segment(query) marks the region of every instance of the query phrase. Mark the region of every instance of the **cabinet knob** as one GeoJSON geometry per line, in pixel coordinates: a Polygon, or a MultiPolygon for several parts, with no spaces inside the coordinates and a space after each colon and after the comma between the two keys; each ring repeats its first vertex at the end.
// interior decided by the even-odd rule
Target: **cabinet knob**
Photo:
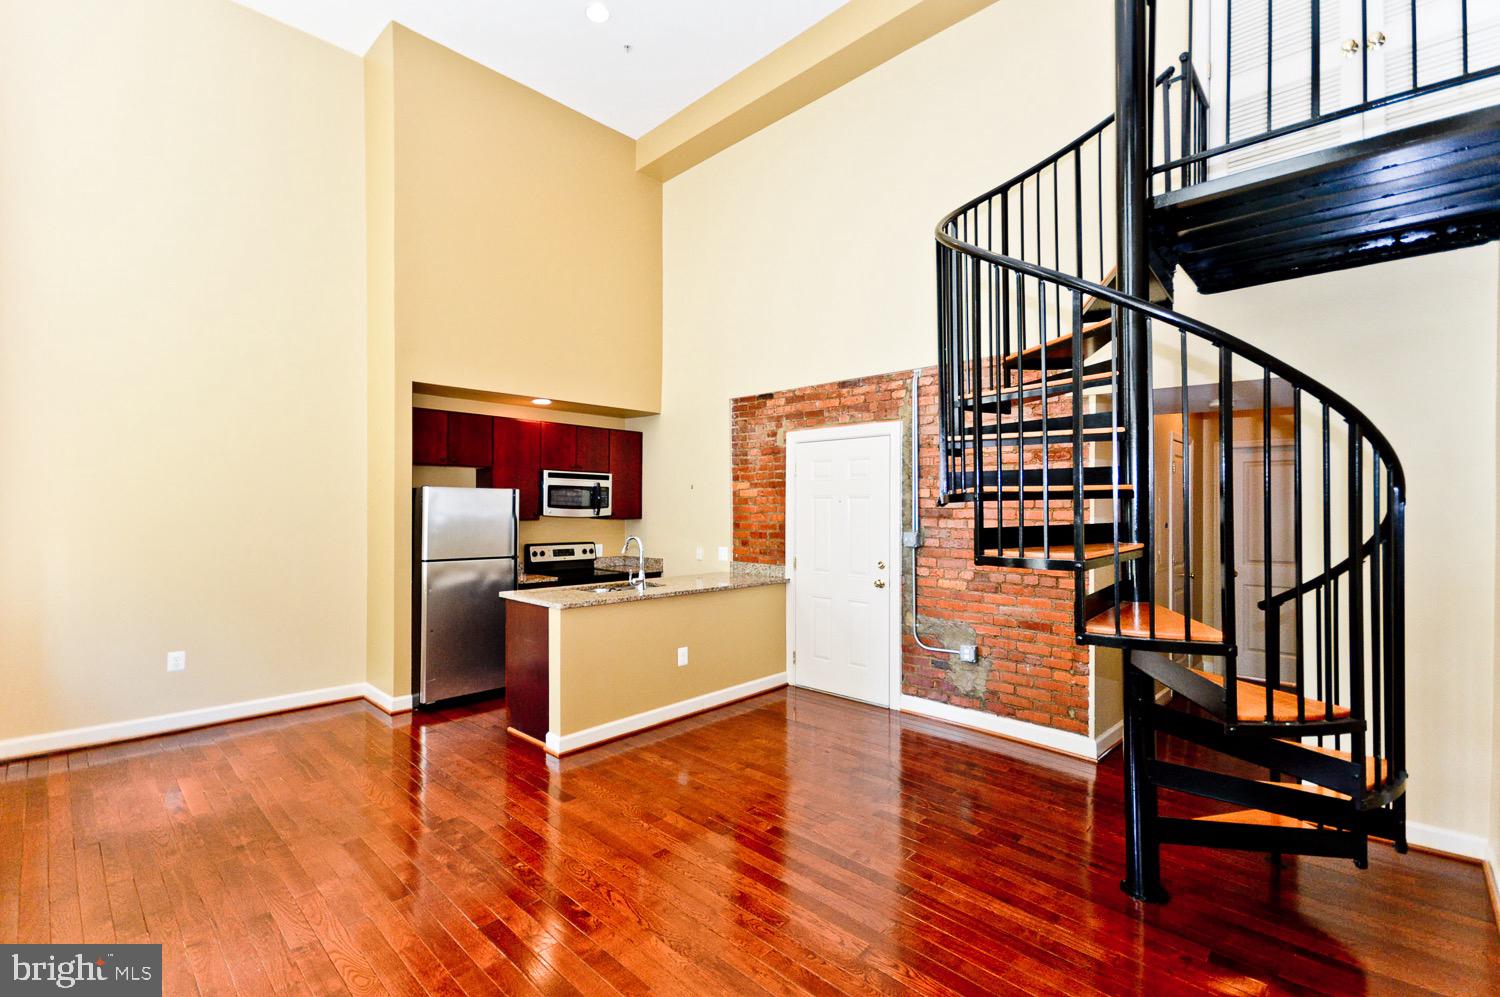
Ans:
{"type": "Polygon", "coordinates": [[[886,583],[883,579],[878,579],[874,581],[874,586],[878,589],[882,589],[886,587],[886,583]]]}
{"type": "Polygon", "coordinates": [[[1357,39],[1349,38],[1340,46],[1340,50],[1347,56],[1351,56],[1357,53],[1360,49],[1360,44],[1357,39]]]}

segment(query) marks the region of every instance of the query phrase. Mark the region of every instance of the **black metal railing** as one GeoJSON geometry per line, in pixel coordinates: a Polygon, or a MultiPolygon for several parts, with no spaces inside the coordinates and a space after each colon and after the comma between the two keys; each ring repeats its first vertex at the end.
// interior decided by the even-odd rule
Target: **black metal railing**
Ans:
{"type": "MultiPolygon", "coordinates": [[[[1191,66],[1213,60],[1221,81],[1213,90],[1220,105],[1208,119],[1208,94],[1199,86],[1196,93],[1203,102],[1203,135],[1181,140],[1151,168],[1152,178],[1177,175],[1177,186],[1206,180],[1208,163],[1220,157],[1335,122],[1500,76],[1500,22],[1490,1],[1463,0],[1439,3],[1422,0],[1351,0],[1333,7],[1318,0],[1286,7],[1271,0],[1156,0],[1151,11],[1168,2],[1184,7],[1187,38],[1182,75],[1196,82],[1191,66]],[[1372,71],[1372,52],[1378,50],[1383,71],[1372,71]],[[1216,7],[1221,15],[1210,28],[1216,7]]],[[[1183,100],[1194,85],[1184,82],[1183,100]]],[[[1182,109],[1184,123],[1195,111],[1182,109]]]]}
{"type": "Polygon", "coordinates": [[[1357,797],[1378,801],[1394,796],[1404,773],[1404,474],[1390,443],[1361,411],[1318,381],[1225,332],[1110,286],[1114,224],[1110,155],[1112,120],[1105,120],[1039,164],[957,209],[936,231],[943,498],[972,502],[977,563],[1073,571],[1076,632],[1093,643],[1178,655],[1179,664],[1201,664],[1222,682],[1220,716],[1231,730],[1272,724],[1281,736],[1329,738],[1358,764],[1357,797]],[[1148,387],[1145,407],[1121,403],[1128,375],[1148,387]],[[1155,471],[1164,445],[1180,462],[1163,483],[1155,471]],[[1131,356],[1145,371],[1123,369],[1131,356]],[[1145,340],[1126,344],[1129,328],[1145,340]]]}

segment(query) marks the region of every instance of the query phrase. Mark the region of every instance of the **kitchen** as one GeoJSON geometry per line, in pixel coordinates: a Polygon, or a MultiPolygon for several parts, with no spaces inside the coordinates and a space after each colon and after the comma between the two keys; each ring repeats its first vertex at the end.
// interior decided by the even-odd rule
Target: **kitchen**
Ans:
{"type": "Polygon", "coordinates": [[[618,425],[621,420],[553,407],[551,399],[533,398],[544,419],[513,406],[419,395],[412,411],[413,548],[412,609],[412,684],[414,705],[420,709],[504,694],[510,713],[509,730],[556,756],[785,684],[785,577],[778,568],[724,564],[722,571],[665,577],[663,561],[648,557],[640,537],[625,537],[628,521],[642,518],[642,434],[618,425]]]}

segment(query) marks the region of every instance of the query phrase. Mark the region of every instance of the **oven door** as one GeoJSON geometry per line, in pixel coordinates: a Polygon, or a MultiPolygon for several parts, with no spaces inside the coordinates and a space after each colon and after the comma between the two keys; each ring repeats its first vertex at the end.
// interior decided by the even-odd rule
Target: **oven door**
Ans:
{"type": "Polygon", "coordinates": [[[543,515],[558,517],[607,517],[611,515],[611,475],[582,472],[548,472],[543,474],[543,515]]]}

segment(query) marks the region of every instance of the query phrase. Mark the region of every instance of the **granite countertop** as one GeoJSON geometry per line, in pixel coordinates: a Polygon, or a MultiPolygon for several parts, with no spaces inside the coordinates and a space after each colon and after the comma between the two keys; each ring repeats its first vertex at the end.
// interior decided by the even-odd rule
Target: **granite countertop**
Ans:
{"type": "Polygon", "coordinates": [[[528,573],[523,571],[518,573],[516,581],[517,585],[547,583],[554,582],[558,580],[556,576],[542,574],[528,573]]]}
{"type": "Polygon", "coordinates": [[[596,584],[523,591],[507,591],[499,593],[502,599],[548,608],[568,609],[611,605],[710,592],[787,584],[784,570],[780,565],[732,564],[730,571],[676,576],[650,580],[645,590],[629,587],[602,593],[594,591],[596,584]]]}

